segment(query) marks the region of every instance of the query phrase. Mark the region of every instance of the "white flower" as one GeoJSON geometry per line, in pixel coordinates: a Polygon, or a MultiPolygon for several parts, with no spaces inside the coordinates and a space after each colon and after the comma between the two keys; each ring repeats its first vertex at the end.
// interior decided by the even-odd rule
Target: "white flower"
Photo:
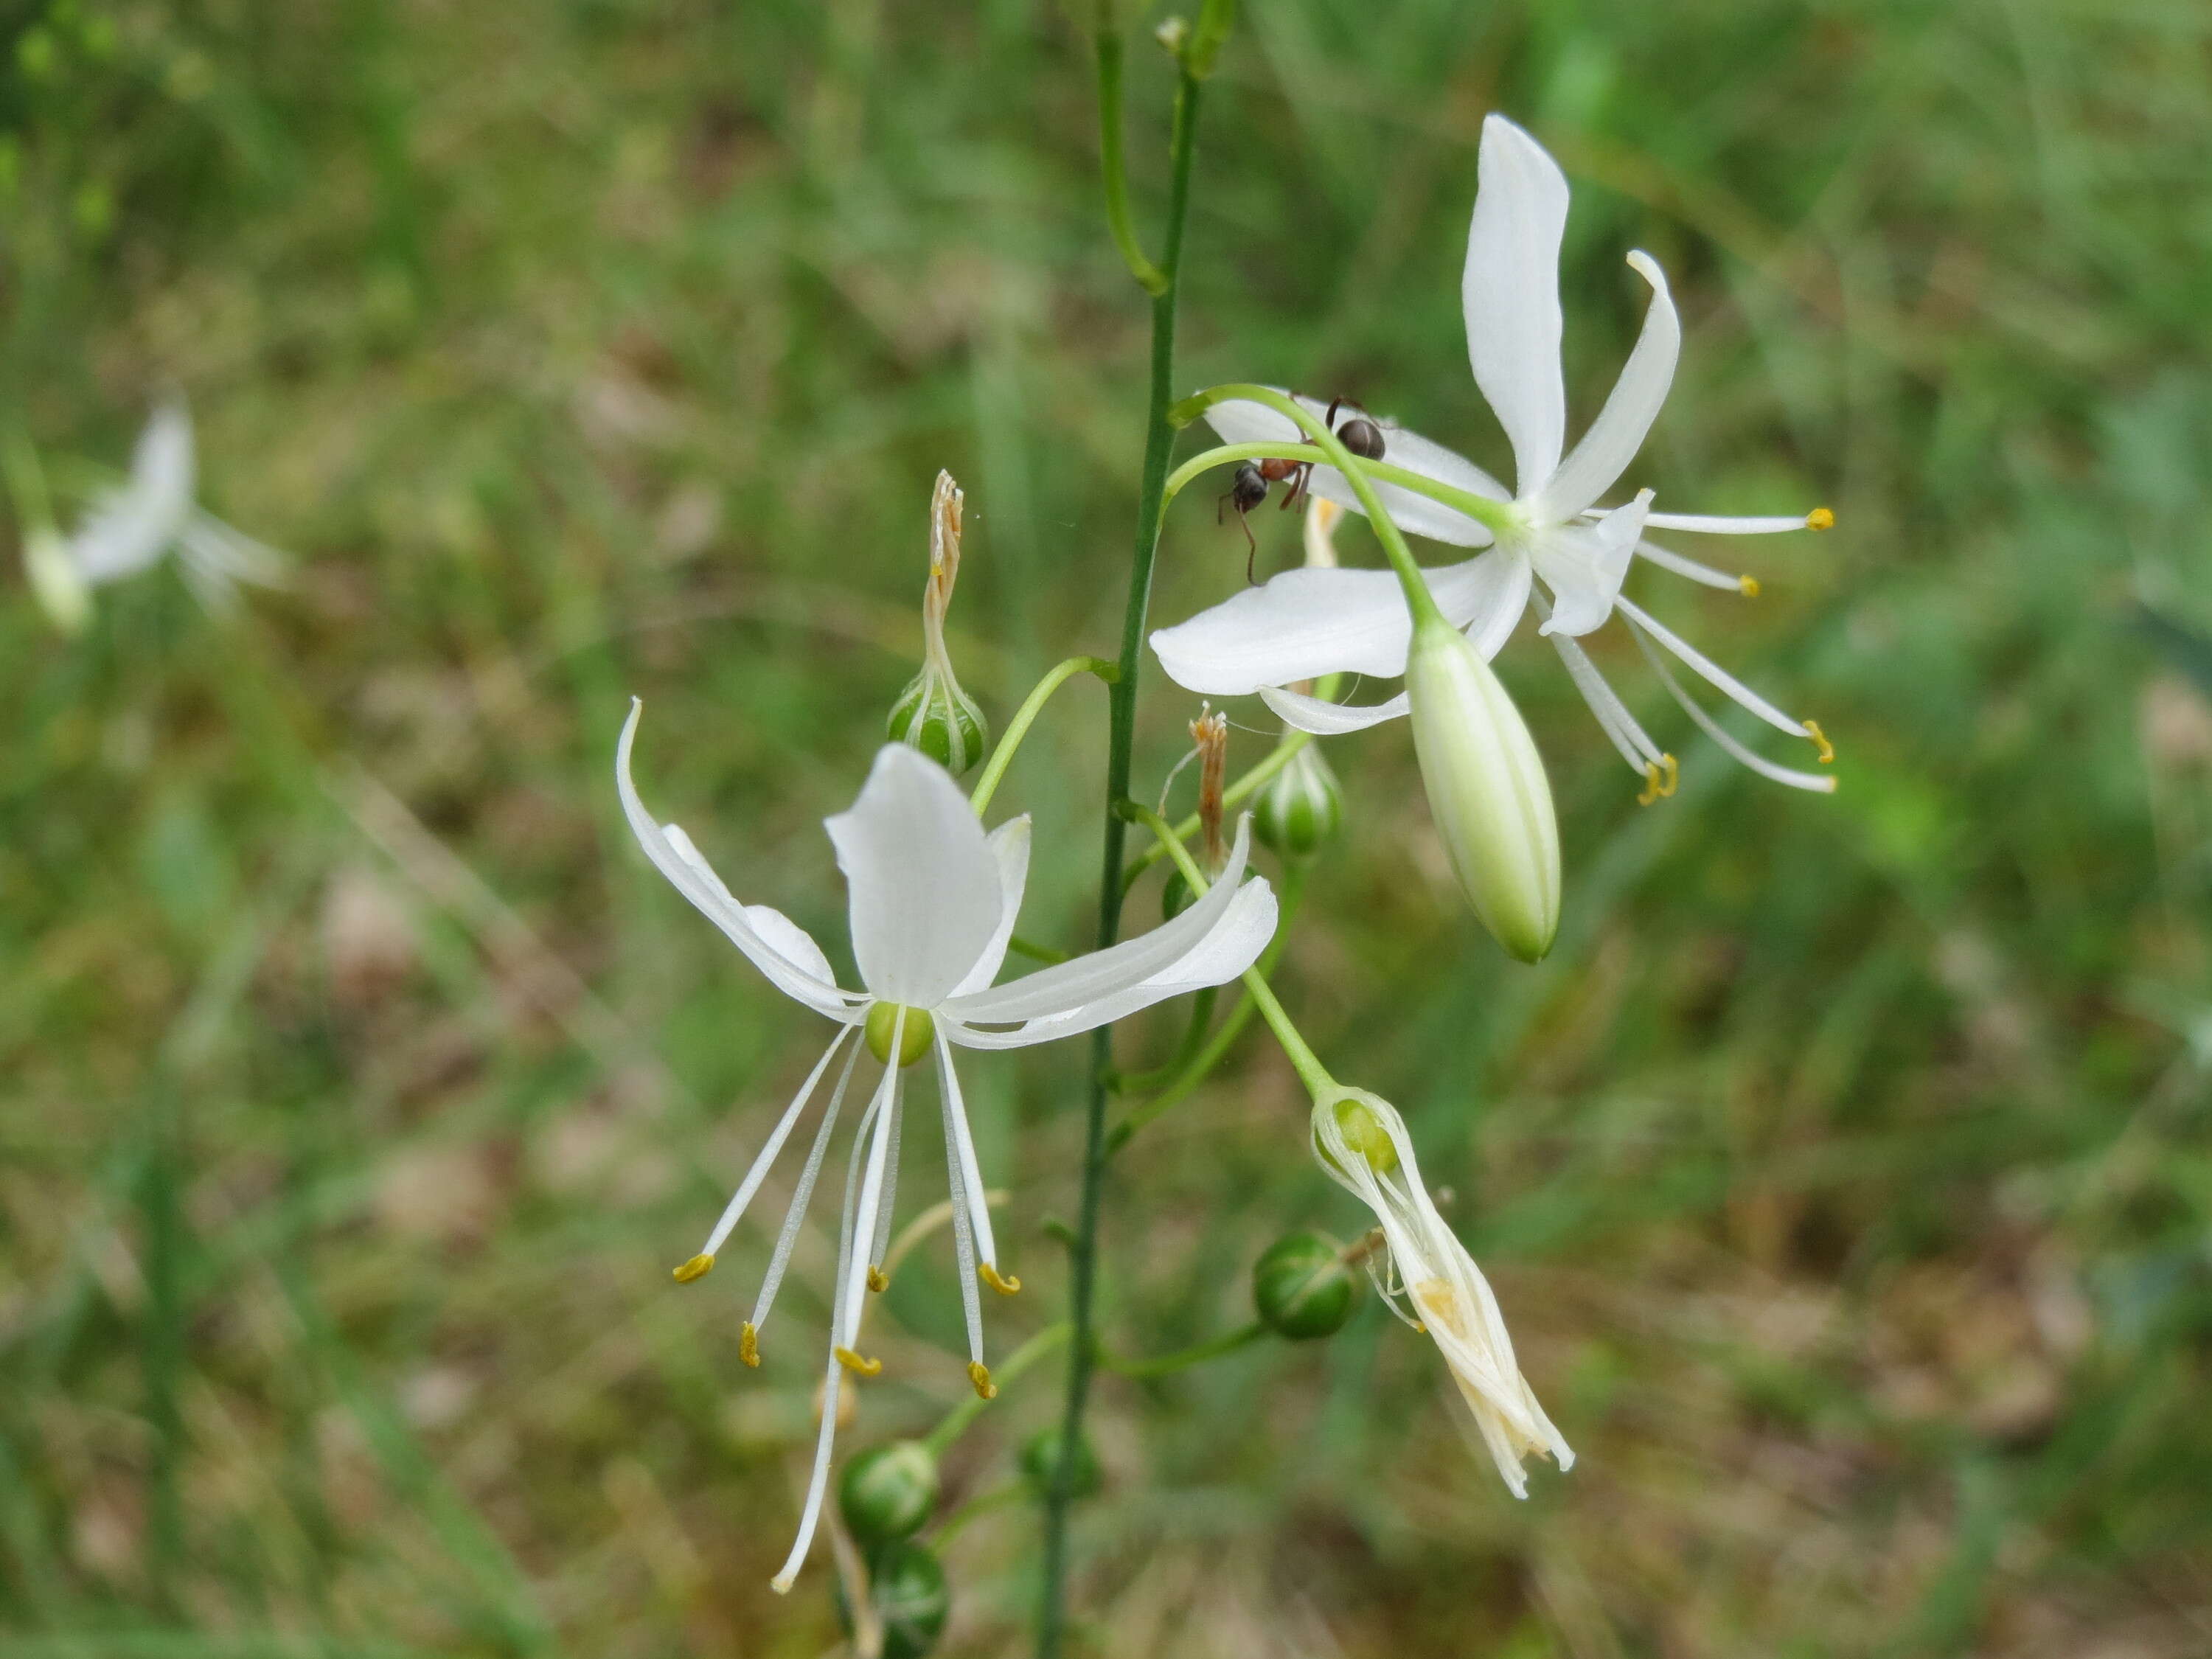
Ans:
{"type": "Polygon", "coordinates": [[[985,1398],[995,1391],[983,1362],[977,1279],[1008,1293],[1018,1285],[1000,1274],[988,1210],[952,1058],[953,1048],[1013,1048],[1089,1030],[1164,1000],[1228,981],[1253,963],[1275,929],[1276,899],[1263,877],[1245,881],[1249,823],[1242,823],[1221,878],[1185,912],[1148,933],[996,986],[1026,882],[1030,821],[1017,817],[987,835],[945,768],[903,744],[883,747],[854,806],[825,823],[848,885],[851,941],[865,991],[842,989],[814,939],[775,909],[738,902],[680,828],[656,821],[638,798],[629,772],[641,706],[635,702],[618,746],[617,777],[625,815],[650,860],[785,994],[838,1023],[839,1031],[775,1127],[699,1254],[677,1272],[690,1279],[707,1272],[842,1051],[844,1055],[740,1347],[746,1364],[757,1364],[757,1339],[780,1284],[861,1048],[868,1048],[884,1066],[854,1136],[847,1182],[820,1437],[798,1540],[775,1585],[786,1589],[807,1552],[825,1491],[842,1370],[872,1376],[879,1366],[857,1352],[866,1291],[885,1285],[879,1269],[890,1226],[905,1067],[929,1054],[936,1064],[973,1382],[985,1398]]]}
{"type": "MultiPolygon", "coordinates": [[[[1577,641],[1619,612],[1677,701],[1729,754],[1764,775],[1801,788],[1832,790],[1833,778],[1780,767],[1745,748],[1690,701],[1651,647],[1660,646],[1733,700],[1782,732],[1828,747],[1815,725],[1792,718],[1729,675],[1620,593],[1624,577],[1637,556],[1698,581],[1753,592],[1756,585],[1687,560],[1644,538],[1648,528],[1744,535],[1831,526],[1826,508],[1802,517],[1731,518],[1652,514],[1648,489],[1615,507],[1597,506],[1636,455],[1662,405],[1675,367],[1681,331],[1662,270],[1646,253],[1632,252],[1627,261],[1653,291],[1642,332],[1603,409],[1572,452],[1566,452],[1557,271],[1569,191],[1559,167],[1522,129],[1493,114],[1483,131],[1462,295],[1474,378],[1511,441],[1518,489],[1510,494],[1473,461],[1385,421],[1383,462],[1505,506],[1502,530],[1402,486],[1377,483],[1378,497],[1403,532],[1491,552],[1427,574],[1441,611],[1489,658],[1500,649],[1531,604],[1586,701],[1623,758],[1662,793],[1673,788],[1673,761],[1647,736],[1577,641]]],[[[1287,721],[1322,735],[1354,730],[1407,713],[1404,695],[1364,708],[1325,703],[1286,687],[1340,670],[1388,678],[1405,672],[1411,622],[1396,577],[1386,570],[1288,571],[1151,639],[1166,672],[1185,688],[1211,696],[1260,693],[1287,721]]],[[[1225,443],[1304,441],[1304,434],[1285,414],[1255,402],[1230,399],[1208,409],[1207,418],[1225,443]]],[[[1362,511],[1341,472],[1316,465],[1309,484],[1315,495],[1362,511]]],[[[1320,418],[1326,406],[1303,397],[1297,401],[1320,418]]]]}
{"type": "Polygon", "coordinates": [[[33,562],[33,582],[50,612],[65,629],[79,625],[86,616],[89,589],[139,573],[174,548],[182,573],[204,604],[220,613],[232,607],[238,580],[270,586],[283,579],[283,556],[198,508],[194,502],[195,465],[193,434],[189,412],[180,398],[172,398],[157,406],[137,444],[128,479],[95,495],[78,527],[64,540],[44,539],[33,562]]]}
{"type": "Polygon", "coordinates": [[[1371,1255],[1367,1269],[1378,1291],[1402,1320],[1434,1338],[1507,1486],[1517,1498],[1527,1497],[1522,1460],[1532,1453],[1550,1455],[1562,1471],[1573,1466],[1574,1455],[1546,1415],[1520,1371],[1501,1311],[1485,1277],[1437,1211],[1421,1180],[1409,1133],[1397,1111],[1385,1100],[1363,1089],[1316,1104],[1310,1121],[1314,1150],[1325,1171],[1374,1211],[1388,1249],[1388,1271],[1379,1271],[1371,1255]]]}

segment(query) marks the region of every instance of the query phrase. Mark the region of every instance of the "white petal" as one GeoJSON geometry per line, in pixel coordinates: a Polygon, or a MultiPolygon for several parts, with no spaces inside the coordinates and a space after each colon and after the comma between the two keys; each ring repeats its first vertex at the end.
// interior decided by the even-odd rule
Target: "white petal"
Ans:
{"type": "Polygon", "coordinates": [[[283,554],[246,535],[210,514],[195,508],[188,513],[177,538],[186,560],[232,580],[266,586],[282,586],[287,576],[287,562],[283,554]]]}
{"type": "Polygon", "coordinates": [[[174,541],[191,512],[195,470],[192,433],[189,414],[181,401],[172,400],[158,407],[137,444],[128,483],[101,495],[70,541],[71,555],[80,574],[89,583],[100,583],[133,574],[150,565],[174,541]]]}
{"type": "Polygon", "coordinates": [[[1593,525],[1577,524],[1545,529],[1532,539],[1530,556],[1554,596],[1554,613],[1540,626],[1542,634],[1579,635],[1600,627],[1611,614],[1635,551],[1652,494],[1648,490],[1593,525]]]}
{"type": "Polygon", "coordinates": [[[975,966],[954,989],[954,996],[988,988],[1000,969],[1011,940],[1024,891],[1030,848],[1030,818],[1025,813],[1002,824],[986,839],[1000,872],[1001,912],[999,926],[975,966]]]}
{"type": "Polygon", "coordinates": [[[1365,729],[1408,714],[1410,706],[1407,694],[1402,691],[1382,703],[1370,705],[1340,704],[1286,689],[1264,686],[1260,694],[1271,709],[1295,729],[1317,736],[1335,736],[1365,729]]]}
{"type": "Polygon", "coordinates": [[[882,747],[854,807],[825,821],[848,884],[851,938],[860,974],[871,992],[882,1000],[925,1008],[935,1006],[979,963],[997,933],[1002,912],[1000,866],[967,799],[944,768],[907,744],[889,743],[882,747]]]}
{"type": "Polygon", "coordinates": [[[1653,292],[1640,336],[1601,413],[1541,493],[1546,515],[1564,520],[1585,509],[1620,477],[1639,450],[1664,401],[1679,356],[1681,328],[1662,272],[1649,255],[1638,251],[1627,255],[1628,264],[1651,285],[1653,292]]]}
{"type": "Polygon", "coordinates": [[[1559,256],[1569,200],[1567,183],[1553,160],[1521,128],[1495,113],[1485,121],[1479,155],[1479,185],[1470,231],[1462,292],[1473,375],[1512,442],[1519,494],[1530,495],[1553,475],[1564,446],[1565,406],[1560,362],[1561,315],[1558,290],[1559,256]]]}
{"type": "Polygon", "coordinates": [[[1001,1049],[1029,1046],[1083,1032],[1125,1017],[1162,1000],[1227,982],[1251,966],[1273,937],[1278,921],[1278,901],[1265,878],[1255,877],[1239,889],[1218,922],[1194,948],[1168,967],[1138,983],[1055,1016],[1034,1019],[1011,1031],[981,1030],[970,1026],[941,1025],[950,1041],[966,1047],[1001,1049]]]}
{"type": "Polygon", "coordinates": [[[1788,735],[1801,738],[1808,737],[1802,721],[1793,719],[1624,597],[1618,603],[1622,614],[1658,641],[1698,674],[1747,710],[1788,735]]]}
{"type": "MultiPolygon", "coordinates": [[[[1231,696],[1340,672],[1391,678],[1403,673],[1412,628],[1402,587],[1389,570],[1301,568],[1284,572],[1174,627],[1155,631],[1150,641],[1168,676],[1187,689],[1211,696],[1231,696]]],[[[1497,551],[1423,574],[1440,609],[1454,626],[1510,629],[1519,616],[1514,556],[1497,551]]],[[[1524,580],[1517,590],[1525,603],[1524,580]]]]}
{"type": "Polygon", "coordinates": [[[838,989],[819,949],[795,924],[765,907],[745,907],[736,902],[681,830],[659,824],[646,809],[631,781],[630,760],[642,702],[635,698],[618,744],[616,780],[626,818],[649,859],[691,903],[714,923],[781,991],[817,1011],[840,1018],[851,1018],[851,1005],[867,999],[838,989]]]}
{"type": "Polygon", "coordinates": [[[940,1012],[963,1024],[1000,1024],[1066,1014],[1138,985],[1190,955],[1221,921],[1234,897],[1249,854],[1250,817],[1241,818],[1229,861],[1210,889],[1182,914],[1144,935],[1033,973],[993,989],[945,1001],[940,1012]]]}
{"type": "MultiPolygon", "coordinates": [[[[1460,489],[1504,502],[1511,493],[1479,466],[1452,451],[1390,422],[1369,416],[1382,431],[1385,447],[1383,460],[1460,489]]],[[[1492,540],[1489,528],[1476,520],[1401,486],[1376,483],[1377,497],[1402,532],[1455,545],[1483,547],[1492,540]]],[[[1285,415],[1263,404],[1231,399],[1212,407],[1205,417],[1225,443],[1307,441],[1307,434],[1285,415]]],[[[1316,465],[1308,485],[1311,494],[1364,515],[1364,510],[1342,473],[1334,467],[1316,465]]],[[[1327,417],[1326,403],[1297,394],[1295,400],[1318,418],[1327,417]]]]}
{"type": "Polygon", "coordinates": [[[1532,586],[1532,568],[1523,551],[1516,549],[1500,550],[1455,569],[1467,571],[1470,591],[1479,579],[1481,591],[1453,596],[1464,601],[1460,607],[1443,604],[1441,572],[1431,586],[1437,590],[1447,618],[1462,629],[1486,659],[1492,659],[1504,647],[1528,605],[1532,586]]]}

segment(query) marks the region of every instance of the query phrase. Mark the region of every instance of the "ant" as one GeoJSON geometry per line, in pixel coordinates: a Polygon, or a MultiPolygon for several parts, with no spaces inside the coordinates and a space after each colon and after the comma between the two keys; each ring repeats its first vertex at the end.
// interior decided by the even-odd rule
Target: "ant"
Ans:
{"type": "MultiPolygon", "coordinates": [[[[1247,520],[1249,513],[1265,502],[1273,483],[1289,480],[1291,486],[1279,506],[1287,511],[1308,495],[1312,464],[1277,457],[1241,463],[1233,476],[1231,487],[1217,503],[1217,524],[1225,506],[1234,505],[1248,542],[1247,585],[1254,582],[1257,545],[1247,520]]],[[[1358,410],[1361,406],[1340,396],[1329,404],[1323,422],[1350,453],[1369,460],[1382,459],[1386,449],[1382,428],[1362,411],[1337,424],[1338,411],[1346,404],[1358,410]]]]}

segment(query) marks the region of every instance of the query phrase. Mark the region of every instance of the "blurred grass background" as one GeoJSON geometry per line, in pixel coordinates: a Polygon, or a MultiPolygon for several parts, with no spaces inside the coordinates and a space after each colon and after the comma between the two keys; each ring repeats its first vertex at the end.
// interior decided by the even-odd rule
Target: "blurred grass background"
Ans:
{"type": "MultiPolygon", "coordinates": [[[[787,1601],[769,1594],[802,1482],[831,1241],[811,1229],[757,1373],[735,1352],[767,1240],[750,1224],[706,1285],[669,1285],[821,1039],[643,865],[615,812],[609,763],[628,695],[646,697],[640,784],[753,897],[841,940],[842,896],[817,820],[846,803],[915,654],[928,484],[942,464],[970,491],[962,672],[999,718],[1050,660],[1115,638],[1140,436],[1145,317],[1098,221],[1088,48],[1046,5],[623,0],[466,8],[419,0],[9,0],[0,71],[0,410],[48,452],[120,463],[151,397],[180,386],[198,417],[206,504],[299,557],[296,585],[216,624],[167,570],[106,592],[84,637],[52,635],[15,576],[0,611],[0,1646],[14,1659],[84,1656],[818,1655],[837,1640],[823,1554],[787,1601]]],[[[1496,4],[1285,0],[1251,9],[1208,95],[1192,232],[1182,382],[1258,377],[1355,397],[1496,465],[1504,449],[1467,376],[1457,290],[1481,116],[1502,107],[1541,136],[1576,182],[1565,272],[1571,404],[1592,415],[1641,313],[1626,248],[1660,257],[1685,310],[1684,370],[1636,476],[1676,511],[1838,510],[1833,534],[1725,547],[1765,584],[1755,604],[1641,574],[1637,595],[1839,743],[1833,800],[1762,786],[1683,727],[1616,631],[1600,656],[1685,763],[1680,796],[1648,811],[1548,656],[1524,639],[1504,663],[1554,769],[1571,873],[1562,948],[1538,971],[1510,965],[1468,921],[1430,836],[1402,728],[1338,746],[1354,807],[1278,982],[1335,1069],[1400,1101],[1580,1463],[1513,1504],[1467,1437],[1435,1354],[1372,1305],[1328,1345],[1259,1347],[1159,1384],[1103,1383],[1096,1427],[1109,1481],[1080,1520],[1080,1603],[1098,1653],[2176,1656],[2212,1652],[2208,899],[2212,851],[2208,498],[2212,15],[2183,0],[1496,4]]],[[[1246,1317],[1249,1262],[1285,1228],[1362,1223],[1311,1166],[1288,1067],[1252,1040],[1207,1091],[1132,1145],[1109,1198],[1107,1336],[1130,1352],[1195,1341],[1246,1317]]],[[[1073,1046],[970,1066],[970,1096],[1024,1297],[990,1310],[998,1354],[1064,1306],[1064,1262],[1038,1224],[1072,1206],[1081,1058],[1073,1046]]],[[[1073,688],[1000,797],[1040,823],[1028,934],[1084,939],[1102,738],[1097,689],[1073,688]]],[[[894,1289],[850,1450],[931,1423],[961,1389],[949,1267],[921,1258],[894,1289]]],[[[946,1539],[957,1655],[1024,1651],[1035,1522],[1012,1503],[946,1539]]],[[[948,1507],[998,1491],[1058,1391],[1044,1370],[1007,1392],[947,1462],[948,1507]]],[[[1173,620],[1241,581],[1243,544],[1194,498],[1170,518],[1157,616],[1173,620]]],[[[1164,164],[1165,64],[1133,52],[1131,158],[1149,223],[1164,164]]],[[[1153,677],[1139,775],[1156,788],[1194,710],[1153,677]]],[[[1291,520],[1259,514],[1267,561],[1296,557],[1291,520]]],[[[939,1178],[915,1135],[908,1203],[939,1178]]]]}

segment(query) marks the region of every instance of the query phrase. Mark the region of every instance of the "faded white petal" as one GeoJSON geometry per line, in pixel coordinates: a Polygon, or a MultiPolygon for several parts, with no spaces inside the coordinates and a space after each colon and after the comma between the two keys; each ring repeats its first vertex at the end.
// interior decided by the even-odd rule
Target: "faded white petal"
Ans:
{"type": "Polygon", "coordinates": [[[1484,124],[1479,156],[1479,181],[1462,288],[1473,374],[1510,438],[1516,458],[1517,492],[1534,494],[1557,470],[1564,446],[1565,401],[1560,362],[1562,322],[1558,289],[1559,257],[1569,201],[1567,181],[1552,158],[1521,127],[1494,113],[1484,124]]]}
{"type": "Polygon", "coordinates": [[[1580,513],[1613,484],[1637,454],[1663,404],[1679,356],[1681,328],[1662,271],[1650,256],[1639,251],[1629,253],[1626,262],[1651,285],[1653,294],[1639,337],[1601,413],[1541,493],[1546,516],[1563,520],[1580,513]]]}
{"type": "Polygon", "coordinates": [[[964,795],[941,766],[907,744],[884,744],[853,807],[825,822],[848,884],[851,941],[861,975],[871,993],[885,1000],[929,1009],[947,996],[978,963],[996,936],[1003,909],[1000,866],[964,795]]]}

